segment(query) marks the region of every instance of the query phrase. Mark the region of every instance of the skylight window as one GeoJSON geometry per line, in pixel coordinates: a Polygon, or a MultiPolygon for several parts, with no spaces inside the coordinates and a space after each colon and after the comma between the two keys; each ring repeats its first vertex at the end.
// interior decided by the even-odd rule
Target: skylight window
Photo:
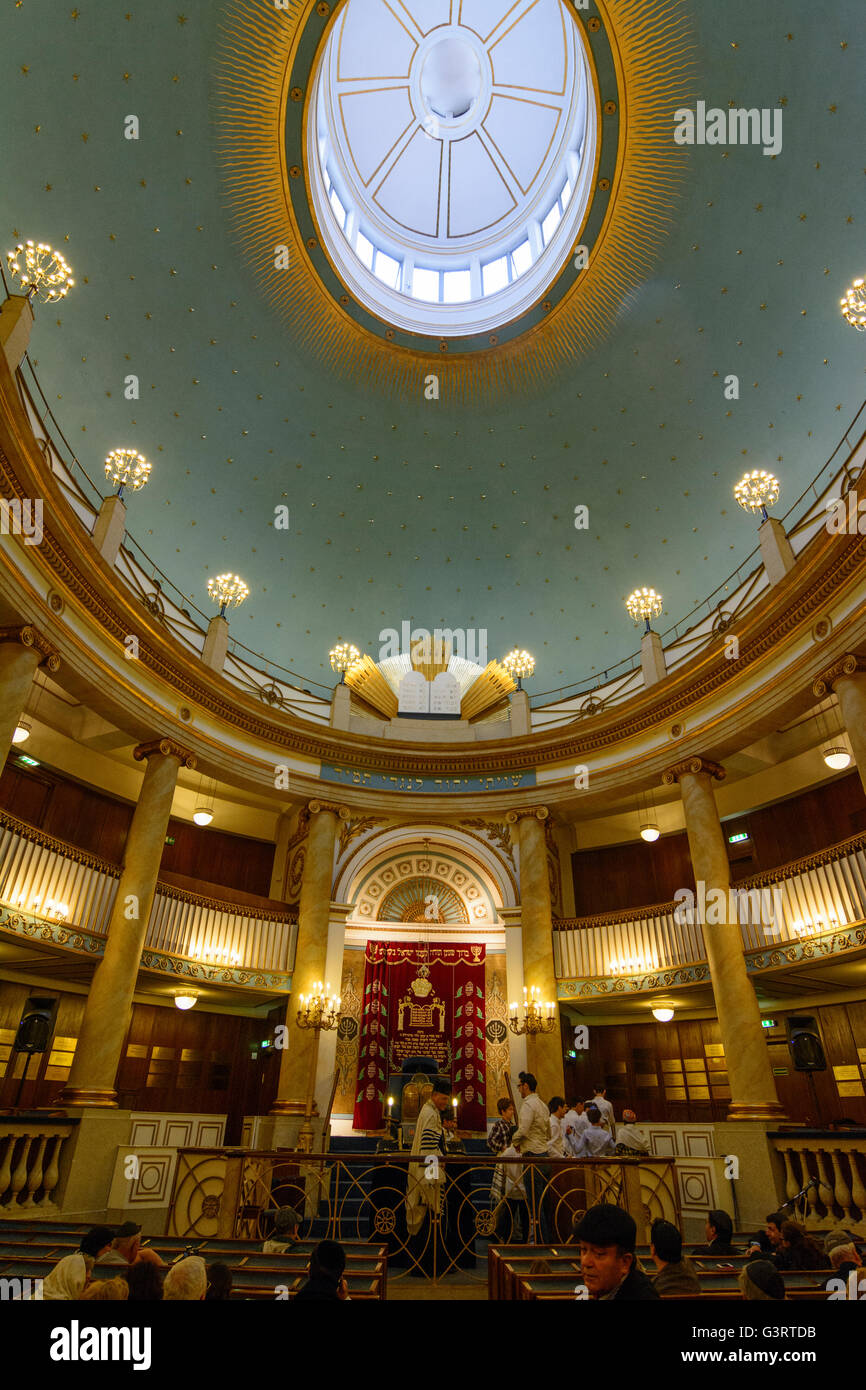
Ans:
{"type": "Polygon", "coordinates": [[[439,303],[439,273],[433,270],[415,267],[412,280],[412,293],[415,298],[429,302],[439,303]]]}
{"type": "Polygon", "coordinates": [[[361,0],[344,0],[323,51],[308,109],[307,140],[314,216],[324,249],[346,287],[373,315],[405,331],[441,337],[475,334],[515,320],[538,301],[565,266],[592,198],[597,134],[596,106],[582,31],[567,0],[515,7],[512,0],[483,0],[485,39],[462,18],[464,7],[451,6],[448,21],[438,23],[423,4],[413,5],[421,37],[410,52],[389,8],[361,0]],[[401,75],[398,87],[378,80],[384,71],[401,75]],[[496,44],[507,15],[509,45],[496,44]],[[340,53],[355,55],[349,68],[340,62],[340,53]],[[519,190],[512,170],[521,169],[519,190]]]}
{"type": "Polygon", "coordinates": [[[468,302],[471,297],[471,272],[467,270],[445,272],[443,278],[443,301],[448,304],[452,304],[468,302]]]}

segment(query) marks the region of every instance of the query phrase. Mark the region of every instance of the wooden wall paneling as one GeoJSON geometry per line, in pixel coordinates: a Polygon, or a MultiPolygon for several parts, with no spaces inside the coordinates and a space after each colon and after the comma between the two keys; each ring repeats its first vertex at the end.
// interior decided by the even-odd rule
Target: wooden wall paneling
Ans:
{"type": "Polygon", "coordinates": [[[275,849],[275,844],[188,824],[171,819],[166,837],[174,839],[174,844],[165,844],[160,868],[192,879],[205,880],[261,896],[268,896],[275,849]]]}

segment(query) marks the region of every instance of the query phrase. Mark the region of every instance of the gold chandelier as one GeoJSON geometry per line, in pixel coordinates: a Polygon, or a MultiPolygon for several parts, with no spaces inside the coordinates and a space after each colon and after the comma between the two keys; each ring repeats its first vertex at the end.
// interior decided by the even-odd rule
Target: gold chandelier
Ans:
{"type": "Polygon", "coordinates": [[[645,631],[650,632],[650,619],[661,614],[663,607],[663,598],[653,588],[643,587],[632,592],[626,600],[626,609],[637,625],[642,619],[645,623],[645,631]]]}
{"type": "Polygon", "coordinates": [[[71,276],[71,269],[63,256],[49,245],[29,240],[25,243],[19,243],[15,250],[7,252],[7,259],[11,273],[21,280],[27,299],[38,298],[47,303],[61,300],[75,283],[71,276]]]}
{"type": "Polygon", "coordinates": [[[524,1015],[521,1020],[518,1015],[518,1006],[515,1001],[510,1005],[509,1016],[509,1025],[511,1032],[519,1036],[528,1035],[549,1034],[553,1032],[555,1027],[554,1004],[549,1001],[542,1006],[540,992],[535,986],[528,992],[524,985],[524,999],[523,1003],[524,1015]]]}
{"type": "Polygon", "coordinates": [[[753,513],[760,510],[763,521],[768,519],[767,507],[775,503],[780,495],[780,484],[775,475],[765,470],[755,470],[746,473],[734,488],[734,498],[742,508],[753,513]]]}
{"type": "Polygon", "coordinates": [[[134,448],[119,447],[110,451],[105,460],[105,474],[117,488],[117,495],[122,497],[124,488],[128,487],[133,491],[138,491],[146,485],[150,477],[152,466],[148,460],[134,448]]]}
{"type": "Polygon", "coordinates": [[[329,996],[327,992],[331,986],[320,981],[315,984],[311,995],[300,995],[297,1016],[298,1026],[303,1029],[323,1030],[327,1031],[337,1027],[341,1002],[340,996],[329,996]]]}
{"type": "Polygon", "coordinates": [[[860,332],[866,331],[866,286],[864,286],[864,278],[860,277],[853,282],[840,302],[840,308],[843,316],[850,325],[860,332]]]}
{"type": "Polygon", "coordinates": [[[246,583],[238,576],[228,572],[209,579],[207,585],[208,593],[213,601],[220,604],[220,616],[224,616],[226,608],[231,605],[240,605],[249,595],[250,590],[246,583]]]}

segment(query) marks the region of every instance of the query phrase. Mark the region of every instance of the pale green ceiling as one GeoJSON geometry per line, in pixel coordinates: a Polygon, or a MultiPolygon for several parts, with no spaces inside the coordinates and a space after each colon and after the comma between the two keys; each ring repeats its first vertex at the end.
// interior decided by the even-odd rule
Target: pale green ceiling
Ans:
{"type": "Polygon", "coordinates": [[[731,499],[731,485],[745,468],[769,466],[783,479],[783,512],[831,453],[862,400],[865,338],[844,325],[838,296],[866,268],[862,0],[755,5],[754,0],[691,0],[700,96],[711,106],[784,107],[783,151],[772,160],[755,148],[695,148],[673,230],[650,278],[624,306],[609,339],[533,399],[468,405],[369,395],[331,376],[292,343],[245,268],[230,231],[214,149],[214,57],[222,7],[204,0],[84,0],[77,8],[51,0],[7,0],[2,20],[0,100],[5,154],[0,219],[6,245],[28,236],[58,244],[73,266],[78,286],[63,305],[39,307],[30,350],[44,389],[79,459],[96,479],[108,448],[130,442],[154,461],[153,482],[129,503],[129,530],[190,598],[208,612],[206,577],[229,567],[247,578],[252,596],[230,622],[233,636],[307,676],[331,685],[326,649],[340,636],[377,655],[379,630],[400,625],[488,628],[490,657],[517,643],[538,656],[535,691],[591,676],[635,648],[638,641],[621,604],[633,586],[651,583],[665,595],[664,627],[681,617],[744,559],[756,542],[756,526],[731,499]],[[141,401],[124,401],[123,378],[132,371],[141,377],[141,401]],[[280,502],[291,507],[290,532],[269,525],[280,502]],[[590,506],[590,532],[574,531],[574,507],[590,506]],[[723,377],[739,374],[740,400],[724,400],[723,377]],[[127,114],[141,118],[140,140],[122,138],[127,114]]]}

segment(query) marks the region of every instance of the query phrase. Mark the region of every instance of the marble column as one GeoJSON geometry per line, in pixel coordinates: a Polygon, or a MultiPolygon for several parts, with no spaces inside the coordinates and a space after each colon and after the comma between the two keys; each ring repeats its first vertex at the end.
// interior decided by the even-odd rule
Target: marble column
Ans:
{"type": "MultiPolygon", "coordinates": [[[[517,825],[523,946],[524,979],[527,989],[534,987],[540,990],[542,1004],[551,1001],[554,1005],[554,1027],[552,1032],[528,1036],[526,1041],[528,1068],[537,1078],[539,1095],[547,1102],[554,1094],[564,1094],[564,1074],[560,1023],[553,955],[551,898],[544,824],[549,814],[547,807],[538,806],[507,813],[506,821],[517,825]]],[[[518,999],[518,1008],[522,1014],[522,999],[518,999]]]]}
{"type": "MultiPolygon", "coordinates": [[[[778,1099],[761,1021],[758,1001],[747,973],[739,921],[717,924],[701,923],[731,1090],[728,1120],[776,1120],[785,1117],[778,1099]]],[[[696,756],[676,764],[663,773],[664,784],[679,783],[694,875],[699,895],[701,882],[707,895],[713,890],[722,890],[729,904],[730,873],[729,862],[712,786],[713,779],[722,779],[726,773],[720,765],[696,756]]]]}
{"type": "Polygon", "coordinates": [[[820,699],[826,698],[829,693],[834,691],[838,699],[843,723],[849,739],[862,784],[866,791],[866,658],[849,652],[822,672],[813,685],[813,692],[820,699]]]}
{"type": "Polygon", "coordinates": [[[165,738],[135,747],[133,756],[147,764],[125,847],[123,868],[108,928],[105,953],[94,974],[70,1074],[60,1099],[67,1106],[116,1107],[114,1083],[128,1026],[143,943],[157,880],[179,767],[195,768],[196,758],[170,739],[165,738]]]}
{"type": "Polygon", "coordinates": [[[0,747],[4,761],[12,744],[12,737],[24,711],[36,669],[41,665],[53,673],[59,669],[61,659],[38,630],[30,625],[0,628],[0,747]]]}
{"type": "Polygon", "coordinates": [[[301,1029],[297,1023],[298,995],[309,993],[317,981],[330,983],[332,994],[339,994],[340,978],[327,980],[326,973],[328,954],[331,892],[333,880],[334,853],[339,822],[349,820],[349,808],[332,803],[314,800],[307,805],[310,817],[299,905],[297,946],[292,976],[292,993],[287,1005],[285,1045],[282,1051],[277,1096],[271,1109],[271,1115],[299,1118],[304,1115],[308,1088],[315,1074],[318,1052],[318,1034],[312,1029],[301,1029]]]}

